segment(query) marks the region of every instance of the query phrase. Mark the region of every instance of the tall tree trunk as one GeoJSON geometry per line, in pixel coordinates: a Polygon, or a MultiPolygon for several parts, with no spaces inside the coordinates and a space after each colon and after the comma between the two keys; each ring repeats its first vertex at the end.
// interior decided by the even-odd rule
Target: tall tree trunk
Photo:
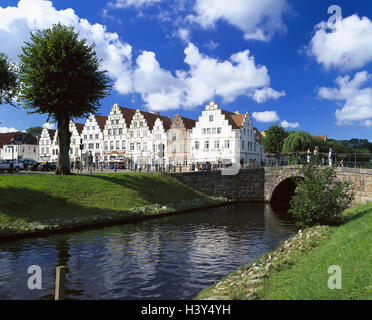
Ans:
{"type": "Polygon", "coordinates": [[[70,170],[70,160],[69,156],[70,146],[70,142],[71,134],[69,130],[69,116],[65,114],[60,114],[57,119],[58,123],[58,131],[59,149],[59,153],[57,166],[56,173],[57,174],[67,175],[71,173],[70,170]]]}

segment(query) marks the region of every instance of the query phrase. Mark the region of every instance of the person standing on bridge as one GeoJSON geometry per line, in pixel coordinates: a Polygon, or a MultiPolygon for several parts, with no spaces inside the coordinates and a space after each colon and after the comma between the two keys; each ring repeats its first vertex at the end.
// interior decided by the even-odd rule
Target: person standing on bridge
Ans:
{"type": "Polygon", "coordinates": [[[332,164],[332,155],[333,151],[332,148],[329,148],[328,158],[329,162],[329,165],[331,168],[332,164]]]}

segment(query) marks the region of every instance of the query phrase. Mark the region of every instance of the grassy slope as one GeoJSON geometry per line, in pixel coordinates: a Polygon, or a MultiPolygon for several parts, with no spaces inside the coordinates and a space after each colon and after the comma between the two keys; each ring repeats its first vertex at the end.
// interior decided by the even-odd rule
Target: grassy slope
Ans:
{"type": "Polygon", "coordinates": [[[105,215],[107,214],[114,215],[145,206],[151,207],[158,203],[160,207],[166,204],[168,209],[181,209],[189,206],[192,200],[199,199],[198,205],[211,202],[210,198],[184,185],[173,178],[163,174],[137,173],[128,173],[124,174],[110,174],[60,176],[50,175],[0,175],[0,226],[14,224],[15,221],[29,223],[37,221],[42,223],[56,217],[59,222],[73,218],[105,215]]]}
{"type": "MultiPolygon", "coordinates": [[[[325,229],[321,238],[310,243],[307,249],[292,248],[292,252],[289,259],[283,264],[279,262],[262,280],[258,286],[254,296],[255,299],[304,299],[308,300],[335,299],[372,299],[372,280],[371,276],[372,270],[372,238],[371,234],[372,228],[372,204],[351,208],[347,213],[348,222],[338,227],[329,227],[325,229]],[[328,290],[328,279],[332,275],[328,273],[328,268],[333,265],[341,266],[342,273],[342,290],[328,290]]],[[[224,295],[229,299],[247,299],[247,288],[242,284],[231,282],[229,293],[224,295]]],[[[216,286],[212,286],[203,290],[196,299],[202,299],[213,295],[212,293],[216,286]]],[[[235,272],[225,278],[233,278],[240,272],[235,272]]],[[[252,265],[241,268],[240,270],[250,269],[252,265]]]]}

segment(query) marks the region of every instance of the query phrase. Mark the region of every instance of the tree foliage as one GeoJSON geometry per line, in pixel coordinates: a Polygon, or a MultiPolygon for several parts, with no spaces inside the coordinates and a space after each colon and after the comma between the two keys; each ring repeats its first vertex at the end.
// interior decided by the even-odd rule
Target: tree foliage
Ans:
{"type": "Polygon", "coordinates": [[[313,163],[304,165],[299,171],[304,177],[296,179],[296,192],[290,203],[291,207],[289,211],[296,217],[300,226],[304,227],[316,224],[333,223],[339,223],[341,219],[341,212],[347,208],[354,198],[354,193],[350,192],[349,188],[351,184],[350,182],[343,182],[337,181],[336,173],[334,167],[323,167],[313,163]]]}
{"type": "Polygon", "coordinates": [[[41,126],[37,126],[35,127],[31,127],[26,130],[27,133],[29,133],[35,137],[40,137],[43,129],[41,126]]]}
{"type": "Polygon", "coordinates": [[[270,126],[266,132],[266,136],[264,138],[262,142],[264,149],[266,153],[278,153],[282,151],[283,144],[288,135],[288,132],[282,127],[278,125],[272,125],[274,126],[270,126]]]}
{"type": "Polygon", "coordinates": [[[79,117],[87,117],[89,113],[96,113],[100,105],[99,101],[109,94],[111,87],[110,80],[104,71],[100,70],[101,61],[97,58],[94,49],[95,45],[88,45],[85,39],[79,39],[79,34],[75,32],[73,27],[62,26],[61,24],[56,24],[51,28],[37,31],[31,34],[30,42],[25,42],[20,56],[19,77],[22,83],[20,99],[26,109],[31,113],[48,114],[48,122],[50,117],[58,123],[58,137],[60,149],[57,173],[70,173],[69,152],[70,138],[69,123],[72,118],[79,117]]]}
{"type": "Polygon", "coordinates": [[[9,104],[13,105],[15,104],[11,101],[16,97],[18,86],[17,76],[16,72],[15,67],[11,65],[8,61],[7,57],[2,53],[0,53],[0,104],[9,104]]]}
{"type": "Polygon", "coordinates": [[[283,152],[290,152],[305,151],[309,148],[311,148],[313,144],[313,140],[311,136],[307,133],[303,131],[293,131],[285,138],[282,149],[283,152]]]}

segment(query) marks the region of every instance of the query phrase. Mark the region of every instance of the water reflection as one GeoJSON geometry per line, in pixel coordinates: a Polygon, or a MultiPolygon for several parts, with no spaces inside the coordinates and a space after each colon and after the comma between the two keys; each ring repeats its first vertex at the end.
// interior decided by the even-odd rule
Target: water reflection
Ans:
{"type": "Polygon", "coordinates": [[[246,264],[278,245],[278,242],[287,237],[296,230],[294,222],[281,212],[274,212],[268,204],[240,204],[176,216],[168,217],[136,224],[34,239],[23,240],[0,245],[0,299],[53,299],[54,289],[55,266],[63,264],[68,266],[66,296],[70,299],[190,299],[202,288],[213,283],[241,265],[246,264]],[[34,264],[41,266],[43,273],[43,290],[31,290],[27,289],[27,267],[34,264]]]}

